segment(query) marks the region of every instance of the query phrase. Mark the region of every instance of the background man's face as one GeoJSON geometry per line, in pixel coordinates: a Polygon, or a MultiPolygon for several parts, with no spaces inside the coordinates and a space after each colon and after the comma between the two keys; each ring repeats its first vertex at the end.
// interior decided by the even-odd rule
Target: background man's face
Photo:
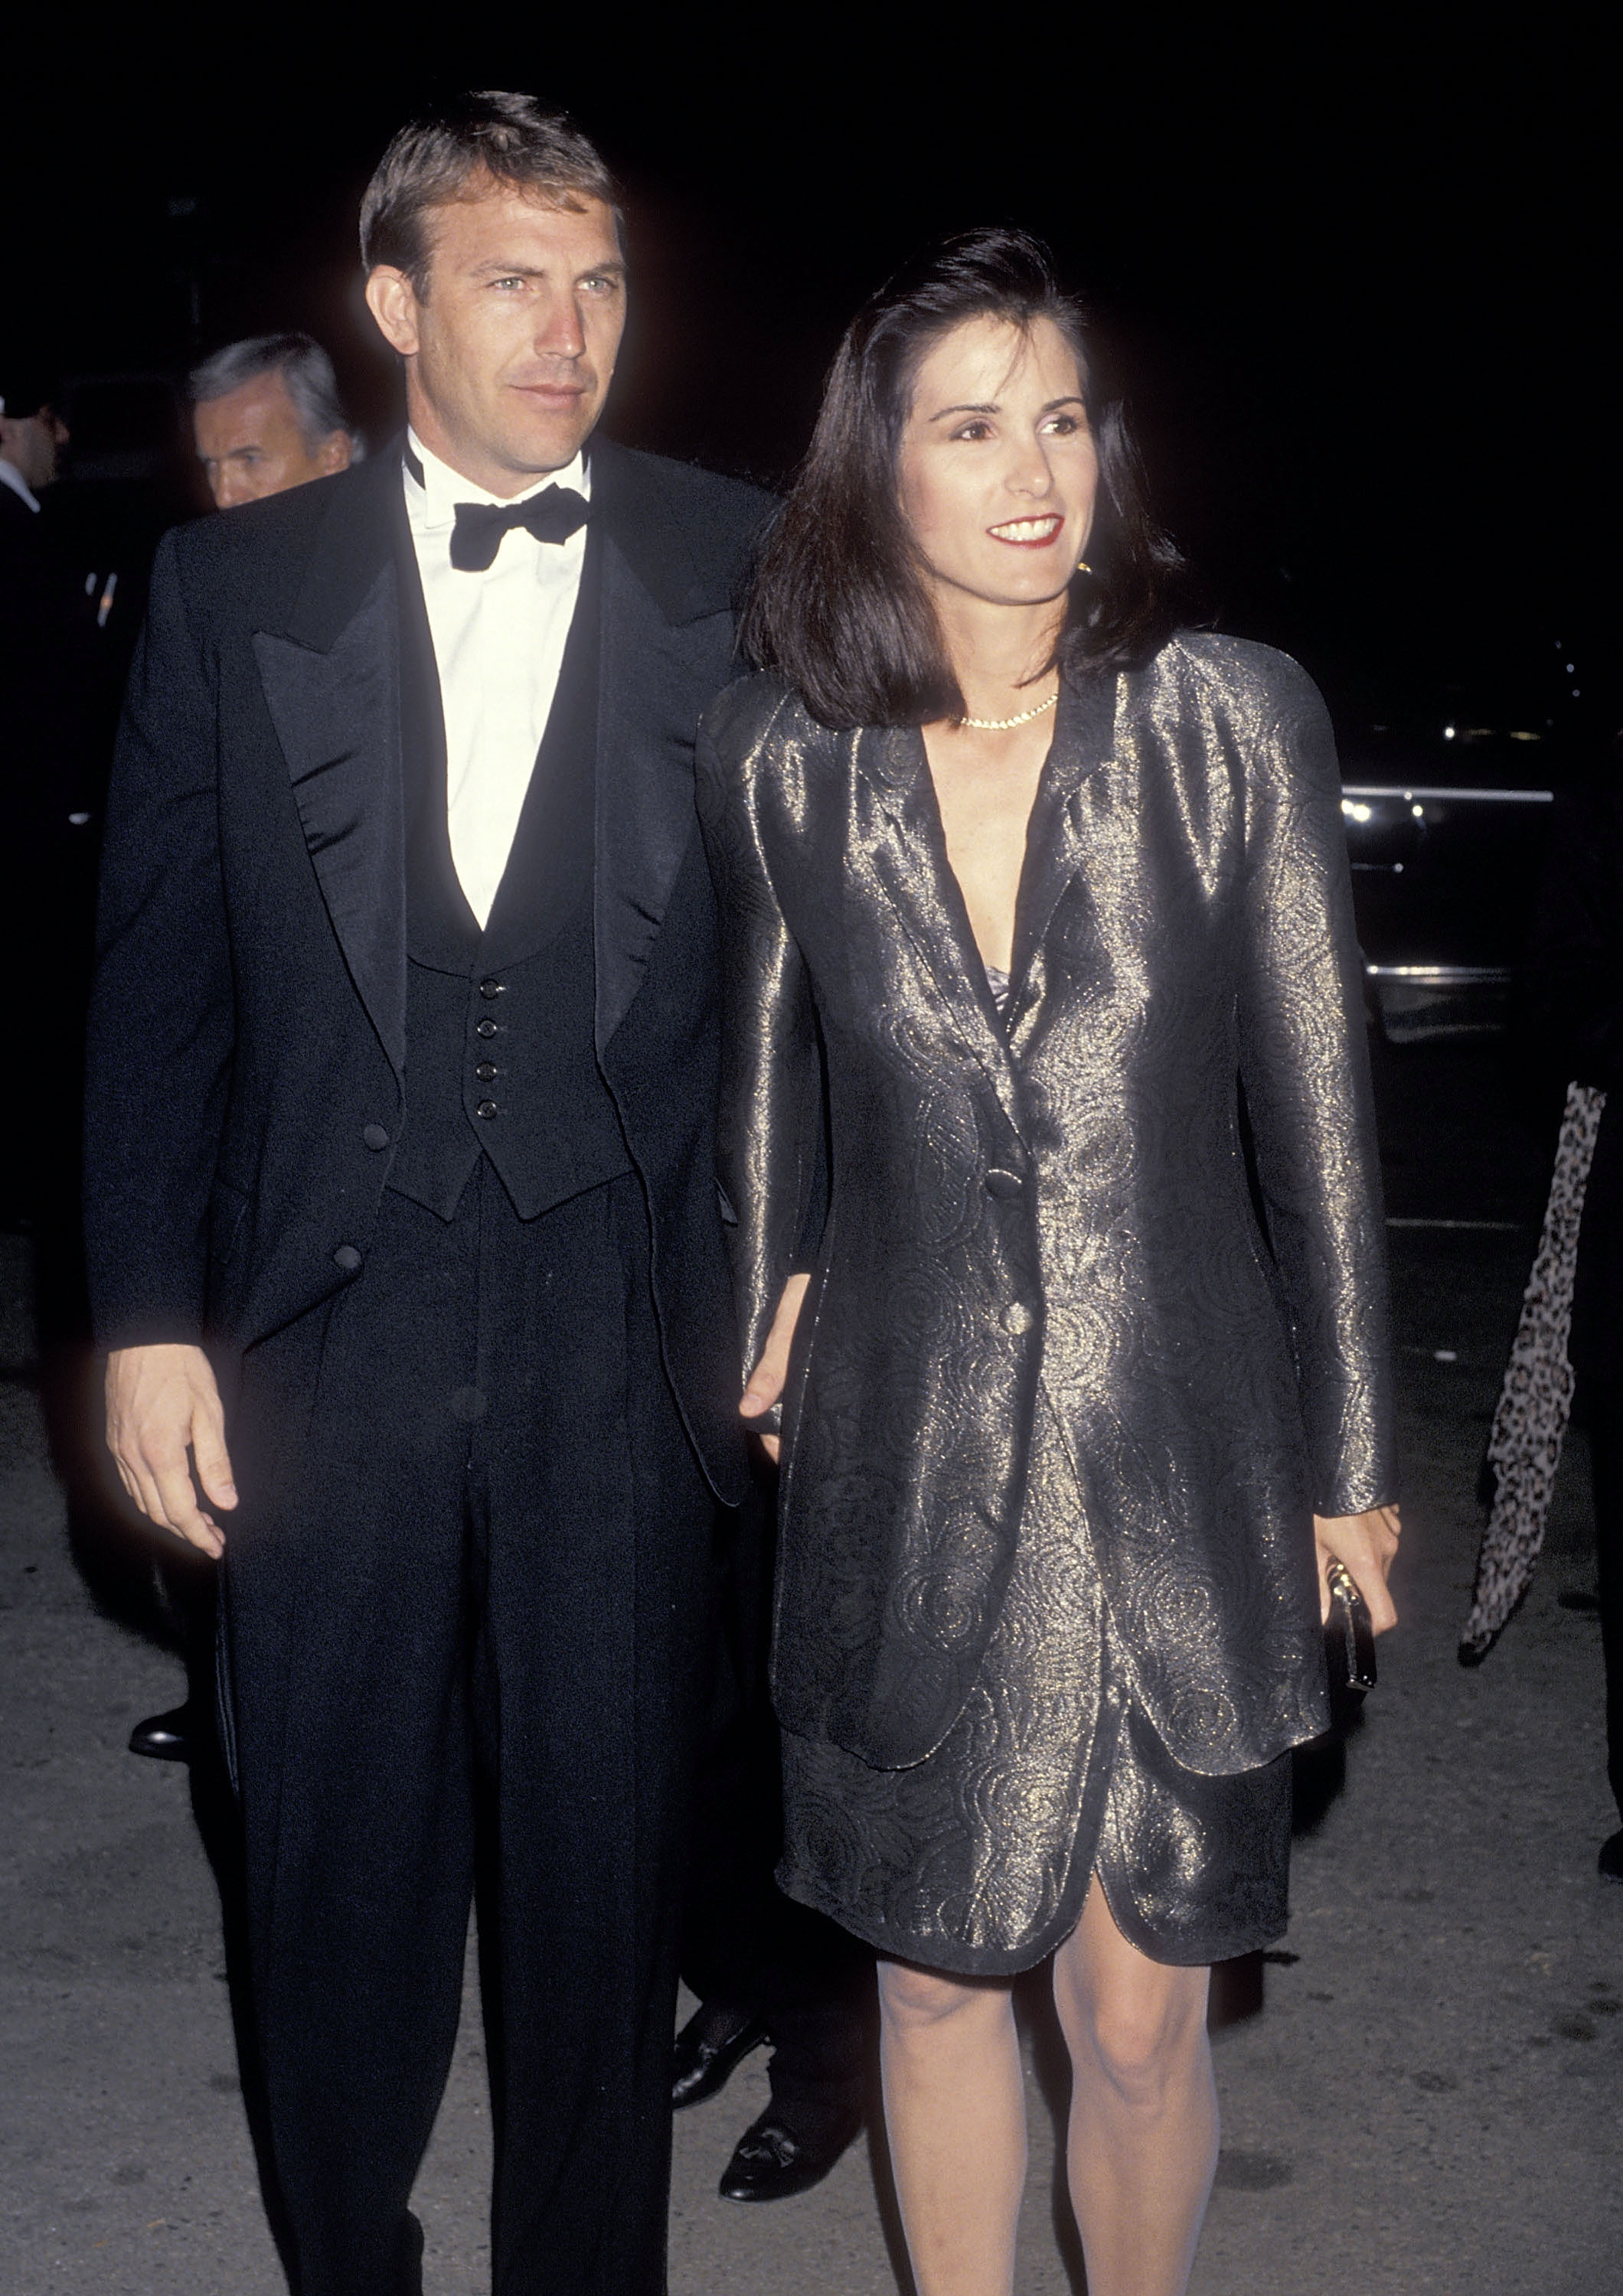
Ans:
{"type": "Polygon", "coordinates": [[[512,496],[573,458],[598,419],[614,366],[624,322],[625,275],[611,209],[598,200],[582,200],[578,209],[556,207],[493,183],[483,193],[433,210],[428,219],[431,250],[425,295],[419,298],[405,273],[380,265],[367,279],[367,299],[383,334],[406,362],[408,414],[424,445],[470,480],[498,496],[512,496]]]}
{"type": "Polygon", "coordinates": [[[267,496],[346,468],[350,462],[351,444],[349,433],[336,430],[312,450],[305,439],[283,376],[274,371],[254,378],[221,397],[198,403],[194,409],[194,440],[216,506],[222,509],[267,496]]]}
{"type": "Polygon", "coordinates": [[[55,480],[61,449],[69,443],[69,428],[48,405],[29,416],[12,418],[0,416],[0,457],[11,463],[31,490],[36,491],[55,480]]]}

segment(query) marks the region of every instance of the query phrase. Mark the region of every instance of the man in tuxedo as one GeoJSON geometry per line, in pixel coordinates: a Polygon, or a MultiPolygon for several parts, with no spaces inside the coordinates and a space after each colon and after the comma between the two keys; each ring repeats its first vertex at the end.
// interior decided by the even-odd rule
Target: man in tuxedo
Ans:
{"type": "Polygon", "coordinates": [[[737,1358],[710,1145],[717,1029],[712,898],[692,804],[691,751],[699,712],[733,672],[731,604],[768,502],[751,488],[603,443],[594,435],[621,338],[626,283],[612,182],[586,139],[524,95],[466,97],[402,129],[374,175],[361,213],[369,307],[405,367],[409,427],[403,448],[166,538],[126,712],[108,819],[87,1120],[87,1228],[112,1448],[129,1492],[154,1521],[222,1560],[218,1715],[243,1824],[252,2018],[290,2272],[301,2296],[389,2296],[420,2286],[421,2234],[407,2203],[446,2077],[458,2018],[467,1915],[476,1890],[497,2145],[493,2278],[504,2295],[634,2296],[663,2288],[680,1847],[705,1685],[718,1528],[746,1493],[737,1358]]]}

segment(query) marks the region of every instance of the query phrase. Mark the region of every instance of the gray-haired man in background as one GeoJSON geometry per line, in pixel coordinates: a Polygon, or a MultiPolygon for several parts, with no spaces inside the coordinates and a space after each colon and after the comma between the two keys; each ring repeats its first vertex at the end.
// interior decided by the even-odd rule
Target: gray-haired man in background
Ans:
{"type": "Polygon", "coordinates": [[[304,333],[286,332],[247,339],[227,345],[200,365],[189,377],[195,445],[217,508],[225,509],[341,472],[360,458],[365,450],[342,406],[331,359],[319,344],[304,333]]]}

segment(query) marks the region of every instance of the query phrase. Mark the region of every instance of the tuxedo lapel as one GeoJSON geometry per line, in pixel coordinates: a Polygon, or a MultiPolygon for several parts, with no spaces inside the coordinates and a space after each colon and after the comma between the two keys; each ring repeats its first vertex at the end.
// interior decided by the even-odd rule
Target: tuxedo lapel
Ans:
{"type": "MultiPolygon", "coordinates": [[[[350,973],[397,1072],[405,1063],[406,822],[402,744],[444,743],[429,642],[401,492],[398,455],[383,455],[339,484],[285,631],[256,633],[254,645],[266,696],[288,767],[312,864],[350,973]]],[[[594,847],[595,1036],[601,1053],[634,1000],[683,861],[697,832],[691,758],[698,716],[727,676],[732,601],[694,554],[664,486],[633,456],[606,443],[591,448],[592,521],[601,536],[601,593],[594,847]]]]}
{"type": "Polygon", "coordinates": [[[401,716],[401,540],[408,549],[397,457],[384,455],[356,472],[354,485],[341,485],[317,538],[298,600],[284,632],[256,632],[252,644],[268,709],[284,757],[312,866],[352,980],[397,1074],[403,1073],[405,1053],[405,833],[401,716]]]}
{"type": "Polygon", "coordinates": [[[732,603],[699,568],[665,496],[632,456],[605,443],[591,449],[592,519],[601,534],[602,575],[595,835],[596,1043],[604,1053],[637,995],[682,863],[697,832],[691,759],[698,716],[725,679],[731,619],[721,636],[704,626],[730,614],[732,603]]]}

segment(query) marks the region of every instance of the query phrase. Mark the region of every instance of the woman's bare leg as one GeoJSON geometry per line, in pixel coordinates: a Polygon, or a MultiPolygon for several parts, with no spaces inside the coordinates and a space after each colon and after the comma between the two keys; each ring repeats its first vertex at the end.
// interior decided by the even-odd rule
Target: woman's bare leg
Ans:
{"type": "Polygon", "coordinates": [[[1067,2149],[1070,2191],[1083,2239],[1090,2296],[1182,2296],[1217,2161],[1218,2118],[1206,2021],[1209,1970],[1166,1966],[1149,1960],[1122,1937],[1096,1878],[1088,1891],[1081,1922],[1053,1960],[1055,1998],[1075,2076],[1067,2149]]]}
{"type": "Polygon", "coordinates": [[[1024,2084],[1009,1988],[1003,1984],[964,1980],[883,1959],[878,1968],[883,2087],[889,2152],[919,2296],[1011,2296],[1017,2220],[1026,2161],[1024,2084]]]}

